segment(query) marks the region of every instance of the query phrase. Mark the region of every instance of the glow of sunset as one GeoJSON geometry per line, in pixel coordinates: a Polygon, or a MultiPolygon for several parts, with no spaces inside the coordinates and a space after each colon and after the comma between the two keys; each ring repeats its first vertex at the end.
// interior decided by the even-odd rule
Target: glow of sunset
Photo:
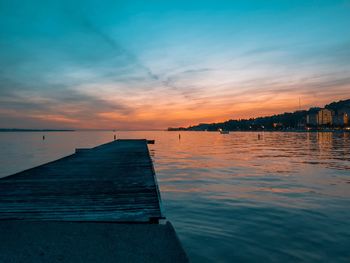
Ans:
{"type": "Polygon", "coordinates": [[[350,15],[350,1],[259,1],[111,1],[38,1],[0,0],[0,128],[63,128],[86,129],[160,129],[244,118],[263,116],[298,110],[300,97],[302,109],[326,104],[333,101],[350,98],[350,15]]]}

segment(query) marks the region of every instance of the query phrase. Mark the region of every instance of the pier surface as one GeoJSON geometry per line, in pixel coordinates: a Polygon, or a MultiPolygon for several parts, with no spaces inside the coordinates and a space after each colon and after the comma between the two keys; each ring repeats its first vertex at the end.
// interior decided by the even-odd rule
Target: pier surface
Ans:
{"type": "Polygon", "coordinates": [[[77,149],[76,153],[58,160],[0,179],[0,257],[0,262],[187,262],[187,258],[173,228],[170,223],[158,224],[160,219],[164,219],[161,208],[161,201],[155,173],[146,140],[118,140],[90,149],[77,149]]]}
{"type": "Polygon", "coordinates": [[[119,140],[91,149],[77,149],[75,154],[41,166],[24,171],[0,180],[0,219],[74,221],[146,222],[152,220],[156,220],[161,218],[160,200],[152,162],[149,153],[146,140],[119,140]]]}

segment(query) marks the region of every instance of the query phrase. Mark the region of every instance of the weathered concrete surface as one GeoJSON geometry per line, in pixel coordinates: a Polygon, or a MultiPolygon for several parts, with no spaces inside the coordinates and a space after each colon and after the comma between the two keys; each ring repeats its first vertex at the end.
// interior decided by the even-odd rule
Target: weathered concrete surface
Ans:
{"type": "Polygon", "coordinates": [[[77,153],[49,163],[0,179],[0,220],[44,220],[67,221],[136,222],[146,222],[162,218],[159,192],[152,162],[147,145],[147,140],[118,140],[91,149],[77,150],[77,153]]]}
{"type": "Polygon", "coordinates": [[[152,161],[149,154],[146,140],[118,140],[113,142],[90,149],[78,149],[74,154],[50,163],[27,170],[5,178],[0,179],[0,263],[14,263],[69,262],[75,263],[102,262],[188,262],[186,255],[170,223],[165,225],[157,224],[159,219],[164,218],[161,211],[161,201],[152,161]]]}
{"type": "Polygon", "coordinates": [[[64,263],[76,263],[143,262],[189,262],[183,250],[170,223],[165,225],[155,224],[131,224],[109,223],[77,222],[64,222],[44,221],[40,222],[26,221],[1,221],[0,226],[0,262],[3,263],[21,262],[26,263],[53,263],[57,262],[64,263]]]}

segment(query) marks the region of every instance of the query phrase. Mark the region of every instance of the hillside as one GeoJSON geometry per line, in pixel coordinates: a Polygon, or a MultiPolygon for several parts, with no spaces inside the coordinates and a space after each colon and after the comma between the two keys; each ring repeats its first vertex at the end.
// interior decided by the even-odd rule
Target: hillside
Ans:
{"type": "MultiPolygon", "coordinates": [[[[304,110],[292,112],[288,112],[271,116],[260,117],[256,118],[244,119],[236,120],[232,119],[224,122],[218,123],[203,123],[185,128],[169,128],[168,131],[175,130],[203,131],[205,130],[212,131],[216,131],[219,129],[234,131],[235,130],[268,130],[297,129],[301,127],[305,126],[306,120],[307,115],[311,112],[316,110],[320,108],[317,108],[314,107],[307,110],[304,110]]],[[[350,99],[347,99],[325,105],[325,108],[332,110],[336,112],[341,109],[345,108],[350,110],[350,99]]]]}

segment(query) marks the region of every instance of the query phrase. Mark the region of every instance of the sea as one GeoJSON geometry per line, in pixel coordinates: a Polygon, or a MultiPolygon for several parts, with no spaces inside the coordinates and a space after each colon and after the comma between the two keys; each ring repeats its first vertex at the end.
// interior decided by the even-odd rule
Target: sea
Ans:
{"type": "Polygon", "coordinates": [[[96,146],[113,140],[115,134],[118,139],[133,138],[155,139],[155,144],[149,146],[159,184],[164,212],[168,220],[172,222],[180,240],[191,262],[350,262],[350,133],[333,132],[232,132],[228,135],[214,132],[121,131],[76,131],[72,132],[0,132],[0,178],[59,158],[74,153],[75,148],[87,148],[96,146]]]}

